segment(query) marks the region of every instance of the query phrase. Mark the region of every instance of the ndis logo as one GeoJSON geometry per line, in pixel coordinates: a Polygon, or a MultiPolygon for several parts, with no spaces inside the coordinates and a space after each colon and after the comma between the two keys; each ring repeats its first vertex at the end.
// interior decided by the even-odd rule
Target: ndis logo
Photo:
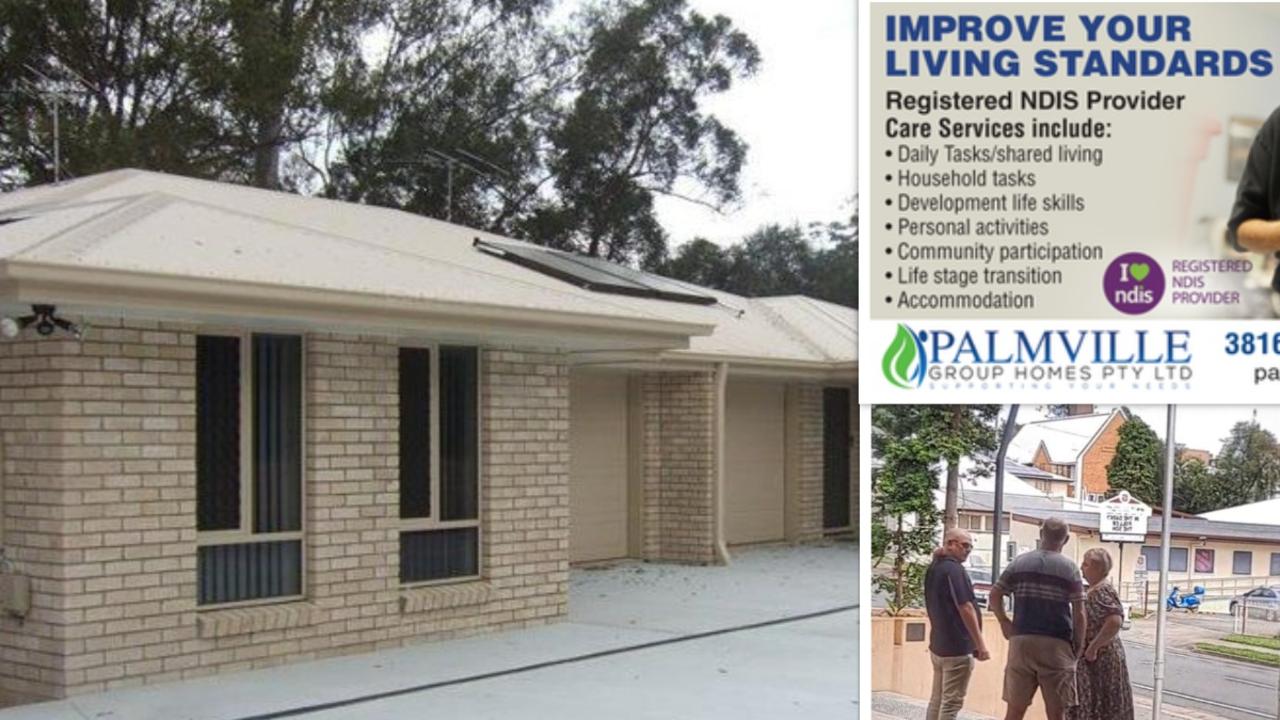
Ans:
{"type": "Polygon", "coordinates": [[[908,327],[903,324],[899,324],[894,338],[889,345],[882,359],[882,370],[886,379],[892,384],[900,388],[907,389],[921,385],[926,375],[927,357],[920,338],[908,327]]]}

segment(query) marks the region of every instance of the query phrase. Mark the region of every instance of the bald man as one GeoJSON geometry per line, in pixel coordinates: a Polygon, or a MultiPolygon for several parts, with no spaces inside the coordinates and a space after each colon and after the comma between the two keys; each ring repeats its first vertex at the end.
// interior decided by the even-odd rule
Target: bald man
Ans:
{"type": "Polygon", "coordinates": [[[933,685],[926,720],[954,720],[963,706],[974,664],[974,657],[985,662],[990,656],[982,636],[980,617],[974,596],[972,583],[963,565],[973,548],[972,536],[966,531],[956,527],[944,532],[943,543],[925,574],[925,603],[931,626],[929,646],[933,668],[933,685]]]}
{"type": "Polygon", "coordinates": [[[1085,595],[1079,567],[1061,553],[1069,539],[1068,527],[1062,519],[1050,517],[1041,524],[1039,549],[1019,555],[1009,564],[991,590],[989,603],[1009,644],[1009,654],[1005,672],[1003,698],[1007,702],[1005,720],[1022,720],[1037,690],[1042,694],[1047,720],[1063,720],[1068,708],[1076,705],[1076,662],[1082,651],[1086,630],[1084,605],[1085,595]],[[1004,609],[1004,597],[1011,594],[1014,598],[1014,618],[1010,619],[1004,609]]]}

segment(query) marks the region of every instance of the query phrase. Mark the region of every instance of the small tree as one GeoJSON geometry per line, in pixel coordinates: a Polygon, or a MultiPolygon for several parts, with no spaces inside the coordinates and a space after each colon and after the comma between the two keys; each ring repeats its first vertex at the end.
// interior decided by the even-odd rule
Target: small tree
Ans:
{"type": "Polygon", "coordinates": [[[930,411],[929,406],[879,406],[873,412],[873,449],[882,464],[873,474],[873,520],[872,553],[877,565],[886,560],[891,563],[891,573],[876,576],[873,581],[876,589],[887,596],[887,606],[891,613],[897,614],[907,607],[918,605],[922,597],[924,564],[934,546],[939,515],[934,500],[937,481],[934,466],[938,456],[932,442],[917,433],[922,414],[930,411]]]}
{"type": "Polygon", "coordinates": [[[927,410],[928,422],[919,430],[936,448],[940,458],[946,462],[947,470],[944,505],[943,524],[945,530],[958,525],[958,506],[959,462],[962,457],[979,455],[984,456],[994,453],[997,447],[996,423],[1000,405],[954,405],[950,406],[933,406],[927,410]]]}
{"type": "Polygon", "coordinates": [[[1255,421],[1239,422],[1234,425],[1219,454],[1215,464],[1217,480],[1221,483],[1231,487],[1233,504],[1263,500],[1274,496],[1280,485],[1280,446],[1272,433],[1264,429],[1255,421]]]}
{"type": "Polygon", "coordinates": [[[1159,506],[1162,501],[1163,474],[1162,443],[1153,430],[1139,417],[1133,416],[1120,427],[1116,452],[1107,468],[1107,478],[1111,493],[1126,490],[1134,497],[1152,506],[1159,506]]]}
{"type": "Polygon", "coordinates": [[[1223,483],[1215,477],[1205,465],[1198,458],[1178,462],[1175,470],[1173,506],[1178,511],[1193,514],[1200,514],[1240,503],[1235,500],[1241,493],[1239,488],[1223,483]]]}

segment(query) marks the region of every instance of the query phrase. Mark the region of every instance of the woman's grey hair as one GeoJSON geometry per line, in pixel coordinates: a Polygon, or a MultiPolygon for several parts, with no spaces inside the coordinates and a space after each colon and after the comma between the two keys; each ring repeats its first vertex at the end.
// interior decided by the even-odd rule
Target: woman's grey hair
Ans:
{"type": "Polygon", "coordinates": [[[1106,548],[1096,547],[1086,551],[1084,555],[1084,559],[1091,559],[1099,563],[1104,570],[1104,575],[1109,575],[1112,567],[1112,559],[1106,548]]]}

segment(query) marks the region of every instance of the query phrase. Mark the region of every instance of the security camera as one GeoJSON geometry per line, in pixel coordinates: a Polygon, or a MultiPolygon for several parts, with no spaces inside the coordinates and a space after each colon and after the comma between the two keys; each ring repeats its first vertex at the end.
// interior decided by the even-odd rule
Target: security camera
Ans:
{"type": "Polygon", "coordinates": [[[0,336],[9,339],[15,338],[20,334],[21,328],[20,324],[15,319],[8,317],[4,317],[0,319],[0,336]]]}

